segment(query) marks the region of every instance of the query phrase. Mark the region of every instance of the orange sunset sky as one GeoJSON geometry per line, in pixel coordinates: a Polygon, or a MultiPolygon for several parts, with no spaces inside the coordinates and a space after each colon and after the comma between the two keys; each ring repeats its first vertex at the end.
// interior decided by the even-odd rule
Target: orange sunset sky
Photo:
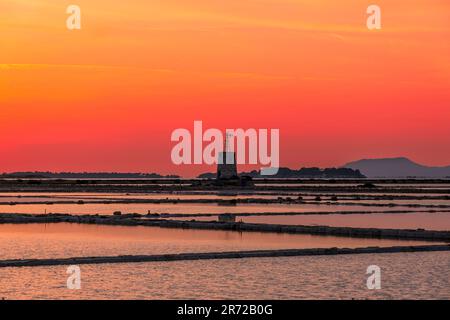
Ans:
{"type": "Polygon", "coordinates": [[[172,173],[188,176],[214,169],[202,166],[176,166],[171,163],[171,132],[177,128],[192,128],[194,120],[202,120],[205,128],[280,128],[280,165],[296,168],[303,166],[339,166],[349,161],[371,157],[405,156],[428,165],[450,165],[450,0],[375,1],[349,0],[100,0],[0,0],[0,172],[28,170],[75,171],[119,171],[172,173]],[[382,29],[370,31],[366,26],[366,10],[369,4],[378,4],[382,11],[382,29]],[[66,29],[66,9],[71,3],[80,6],[82,30],[66,29]]]}

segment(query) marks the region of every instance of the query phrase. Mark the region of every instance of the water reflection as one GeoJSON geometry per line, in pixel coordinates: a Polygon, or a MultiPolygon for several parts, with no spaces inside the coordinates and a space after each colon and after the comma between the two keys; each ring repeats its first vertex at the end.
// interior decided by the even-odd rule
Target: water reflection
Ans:
{"type": "Polygon", "coordinates": [[[249,232],[218,231],[185,229],[171,229],[152,227],[136,227],[92,225],[61,223],[55,224],[27,224],[23,225],[11,224],[0,225],[0,259],[52,258],[59,257],[92,256],[135,254],[152,254],[194,252],[207,252],[266,249],[307,248],[332,247],[353,247],[425,244],[425,242],[370,239],[322,236],[249,232]]]}

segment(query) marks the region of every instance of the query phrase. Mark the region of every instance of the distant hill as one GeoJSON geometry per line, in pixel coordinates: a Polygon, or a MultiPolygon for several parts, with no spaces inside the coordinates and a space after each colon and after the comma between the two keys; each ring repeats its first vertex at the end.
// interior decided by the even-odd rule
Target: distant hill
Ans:
{"type": "MultiPolygon", "coordinates": [[[[249,176],[253,178],[319,178],[366,178],[359,170],[355,170],[348,168],[326,168],[322,169],[313,167],[314,168],[302,168],[298,170],[283,167],[278,169],[278,174],[270,176],[265,175],[261,176],[259,171],[243,172],[238,175],[243,176],[249,176]]],[[[211,173],[204,173],[200,175],[199,174],[198,178],[209,179],[215,178],[217,174],[211,173]]]]}
{"type": "Polygon", "coordinates": [[[405,157],[400,157],[398,158],[365,159],[364,159],[348,163],[342,167],[358,170],[363,174],[369,178],[379,178],[383,177],[390,178],[403,178],[407,177],[428,178],[441,178],[450,177],[450,166],[442,167],[434,167],[426,166],[416,163],[405,157]]]}
{"type": "Polygon", "coordinates": [[[107,172],[40,172],[15,172],[13,173],[8,173],[0,174],[0,178],[39,178],[62,179],[128,179],[134,179],[138,178],[143,179],[175,178],[179,178],[179,176],[174,175],[170,175],[164,176],[159,174],[153,173],[129,173],[107,172]]]}

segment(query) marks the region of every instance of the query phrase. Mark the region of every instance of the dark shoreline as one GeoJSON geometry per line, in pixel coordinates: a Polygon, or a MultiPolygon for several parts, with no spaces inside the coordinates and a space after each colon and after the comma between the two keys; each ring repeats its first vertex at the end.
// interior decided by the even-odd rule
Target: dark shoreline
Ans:
{"type": "Polygon", "coordinates": [[[247,193],[267,191],[282,192],[298,192],[353,193],[357,194],[366,193],[393,193],[444,194],[450,194],[450,188],[421,189],[408,186],[408,184],[450,184],[450,180],[442,179],[254,179],[253,184],[245,187],[233,185],[218,186],[214,184],[214,180],[196,179],[0,179],[0,192],[85,192],[112,193],[119,192],[123,193],[168,192],[193,192],[198,191],[209,192],[213,191],[220,192],[237,192],[247,193]],[[397,187],[377,186],[380,184],[393,184],[397,187]],[[322,184],[315,187],[314,184],[322,184]]]}
{"type": "MultiPolygon", "coordinates": [[[[275,199],[249,198],[245,199],[182,199],[178,198],[142,199],[132,199],[109,198],[105,199],[97,198],[85,198],[81,197],[70,200],[62,198],[58,200],[45,201],[44,199],[49,198],[44,196],[42,201],[1,201],[3,196],[0,196],[0,206],[28,205],[45,204],[43,205],[66,204],[76,204],[80,205],[89,204],[214,204],[226,206],[232,206],[240,204],[278,204],[295,205],[293,204],[310,205],[351,206],[382,207],[398,207],[421,208],[443,209],[450,208],[450,204],[436,204],[396,203],[368,203],[361,200],[334,199],[305,200],[288,197],[279,197],[275,199]]],[[[385,199],[378,199],[378,201],[389,201],[392,197],[385,197],[385,199]]],[[[21,200],[27,197],[35,198],[32,196],[20,196],[21,200]]],[[[446,198],[440,200],[450,200],[446,198]]]]}
{"type": "Polygon", "coordinates": [[[426,245],[424,246],[406,246],[384,247],[346,248],[322,248],[300,249],[265,250],[247,251],[225,252],[191,253],[153,255],[137,255],[86,257],[79,257],[52,259],[34,259],[12,260],[0,260],[0,268],[17,267],[30,267],[49,266],[72,265],[95,264],[130,263],[181,261],[224,259],[258,258],[273,257],[288,257],[311,256],[336,255],[361,254],[397,253],[412,252],[431,252],[450,251],[450,245],[426,245]]]}
{"type": "MultiPolygon", "coordinates": [[[[450,210],[436,210],[432,209],[420,210],[411,210],[406,209],[402,210],[391,210],[375,211],[371,210],[333,211],[301,211],[265,212],[252,212],[230,213],[159,213],[155,212],[146,214],[136,213],[125,213],[118,215],[124,218],[135,218],[156,219],[179,218],[213,217],[219,218],[217,217],[222,214],[231,215],[236,217],[251,216],[284,216],[307,215],[343,215],[364,214],[368,215],[373,214],[403,214],[426,213],[448,213],[450,210]]],[[[0,213],[0,222],[6,219],[17,217],[61,217],[65,216],[104,217],[115,217],[114,212],[110,214],[88,213],[75,212],[71,213],[52,212],[44,213],[29,213],[9,212],[0,213]]]]}
{"type": "Polygon", "coordinates": [[[366,228],[344,227],[289,225],[267,224],[232,222],[202,221],[169,220],[150,218],[144,218],[140,215],[133,214],[123,215],[86,215],[50,214],[40,215],[18,214],[2,214],[0,217],[0,223],[5,224],[52,223],[67,223],[90,224],[106,225],[129,226],[141,226],[167,228],[196,229],[211,230],[220,230],[240,232],[260,232],[281,233],[302,234],[364,238],[411,240],[429,241],[450,242],[450,231],[436,231],[420,229],[388,229],[366,228]]]}

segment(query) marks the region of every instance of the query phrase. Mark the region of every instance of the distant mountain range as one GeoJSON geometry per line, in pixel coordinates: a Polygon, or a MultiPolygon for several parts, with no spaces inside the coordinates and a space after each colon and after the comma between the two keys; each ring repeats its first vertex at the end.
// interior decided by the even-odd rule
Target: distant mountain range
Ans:
{"type": "MultiPolygon", "coordinates": [[[[238,175],[243,176],[249,176],[253,178],[278,178],[276,179],[285,178],[366,178],[359,170],[355,170],[348,168],[325,168],[323,169],[314,167],[312,168],[302,168],[297,170],[283,167],[278,169],[278,174],[270,176],[260,174],[260,171],[243,172],[238,175]]],[[[208,179],[212,179],[216,177],[216,173],[205,173],[198,176],[198,178],[208,179]]]]}
{"type": "Polygon", "coordinates": [[[369,178],[403,178],[407,177],[428,178],[443,178],[450,177],[450,166],[438,167],[425,166],[414,162],[407,158],[403,157],[397,158],[364,159],[348,163],[342,167],[357,170],[369,178]]]}

